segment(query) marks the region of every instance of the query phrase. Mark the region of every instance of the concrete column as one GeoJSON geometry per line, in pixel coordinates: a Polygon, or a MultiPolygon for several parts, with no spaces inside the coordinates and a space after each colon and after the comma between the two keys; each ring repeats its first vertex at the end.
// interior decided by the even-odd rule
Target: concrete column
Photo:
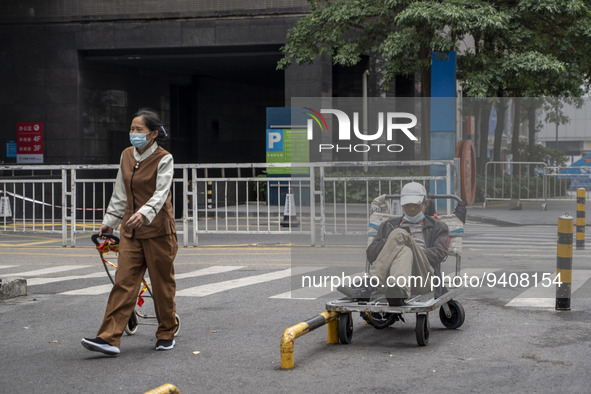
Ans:
{"type": "Polygon", "coordinates": [[[285,107],[291,106],[291,99],[294,97],[332,97],[332,62],[330,56],[320,56],[311,64],[302,65],[292,64],[285,71],[285,107]]]}

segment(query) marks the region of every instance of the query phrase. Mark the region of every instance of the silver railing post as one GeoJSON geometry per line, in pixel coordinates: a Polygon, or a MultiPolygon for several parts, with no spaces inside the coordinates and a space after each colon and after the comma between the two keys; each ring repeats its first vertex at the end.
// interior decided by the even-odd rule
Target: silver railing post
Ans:
{"type": "Polygon", "coordinates": [[[67,231],[67,216],[68,214],[67,209],[68,203],[67,205],[68,195],[68,185],[67,181],[68,177],[68,172],[66,168],[61,168],[62,196],[61,203],[62,207],[61,211],[62,221],[61,229],[62,237],[62,247],[66,247],[67,245],[68,232],[67,231]]]}
{"type": "Polygon", "coordinates": [[[320,243],[323,248],[325,246],[326,228],[325,205],[325,183],[324,179],[325,175],[325,171],[324,167],[320,167],[319,170],[320,200],[320,216],[321,232],[320,243]]]}
{"type": "Polygon", "coordinates": [[[315,200],[316,191],[315,188],[315,166],[310,166],[309,176],[310,188],[309,186],[310,204],[309,214],[310,226],[310,230],[311,246],[315,246],[316,236],[315,219],[316,221],[315,200]]]}
{"type": "MultiPolygon", "coordinates": [[[[193,211],[193,246],[197,247],[199,245],[198,230],[198,188],[197,184],[198,180],[198,170],[195,166],[192,169],[192,193],[193,199],[192,197],[193,211]]],[[[205,205],[207,210],[207,202],[205,205]]],[[[204,197],[207,199],[207,196],[204,197]]]]}
{"type": "Polygon", "coordinates": [[[188,204],[188,189],[189,185],[188,174],[188,170],[185,166],[182,169],[183,178],[182,176],[182,205],[183,239],[183,246],[186,247],[188,246],[188,223],[189,219],[188,204]]]}
{"type": "Polygon", "coordinates": [[[76,206],[77,208],[76,185],[76,178],[77,176],[75,168],[71,168],[71,202],[70,223],[71,228],[70,231],[71,237],[70,244],[71,248],[76,246],[76,226],[77,214],[76,216],[77,211],[76,206]]]}
{"type": "MultiPolygon", "coordinates": [[[[451,163],[447,163],[446,166],[446,193],[448,194],[452,194],[451,185],[451,179],[452,181],[451,174],[451,163]]],[[[446,205],[447,215],[451,214],[451,199],[446,199],[446,205]]]]}

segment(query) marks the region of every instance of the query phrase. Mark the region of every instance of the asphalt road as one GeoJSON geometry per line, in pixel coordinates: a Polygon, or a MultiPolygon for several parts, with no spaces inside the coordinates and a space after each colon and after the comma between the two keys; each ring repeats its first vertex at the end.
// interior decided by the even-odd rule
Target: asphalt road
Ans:
{"type": "MultiPolygon", "coordinates": [[[[589,327],[591,320],[591,250],[575,251],[573,261],[573,297],[570,311],[554,311],[554,287],[543,288],[541,278],[554,272],[556,261],[556,229],[551,226],[498,227],[485,224],[467,223],[462,260],[462,274],[484,279],[484,286],[468,286],[458,298],[467,313],[463,327],[450,331],[440,323],[437,311],[430,314],[431,337],[428,346],[418,347],[415,337],[415,315],[406,315],[406,323],[398,322],[385,330],[375,330],[355,314],[353,340],[349,345],[328,345],[325,326],[295,340],[295,369],[280,370],[280,340],[284,330],[325,310],[324,303],[339,296],[329,291],[303,292],[294,288],[302,276],[337,272],[339,268],[351,274],[363,271],[363,238],[330,240],[325,248],[291,245],[290,237],[234,237],[231,242],[216,236],[202,237],[200,248],[180,248],[176,263],[178,293],[177,308],[182,324],[175,349],[164,352],[156,352],[153,321],[143,321],[136,334],[123,337],[120,356],[112,358],[85,350],[80,344],[81,337],[94,337],[104,311],[109,283],[96,251],[85,237],[80,238],[77,248],[62,248],[56,236],[21,234],[0,235],[0,277],[6,279],[13,275],[27,278],[29,295],[0,302],[0,386],[4,392],[42,393],[66,392],[141,393],[169,382],[177,386],[182,393],[253,392],[461,392],[513,393],[518,392],[562,392],[587,393],[591,382],[591,338],[589,327]],[[510,281],[517,278],[523,281],[512,287],[510,281]]],[[[455,265],[451,258],[445,269],[452,271],[455,265]]],[[[150,310],[150,300],[142,309],[150,310]]]]}

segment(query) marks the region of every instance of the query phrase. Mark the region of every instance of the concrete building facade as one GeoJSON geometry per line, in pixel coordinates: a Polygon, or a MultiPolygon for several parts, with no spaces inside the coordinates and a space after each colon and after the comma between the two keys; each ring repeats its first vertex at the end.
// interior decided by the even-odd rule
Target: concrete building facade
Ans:
{"type": "MultiPolygon", "coordinates": [[[[239,162],[265,162],[265,108],[289,106],[292,97],[362,96],[362,73],[375,62],[367,58],[359,66],[348,68],[334,67],[330,58],[322,57],[310,65],[292,66],[283,72],[275,69],[288,31],[308,10],[307,0],[219,0],[213,1],[193,0],[147,1],[125,0],[21,0],[0,2],[0,83],[3,93],[0,99],[0,145],[15,141],[17,122],[43,122],[43,163],[117,163],[121,150],[129,144],[127,135],[132,114],[141,107],[150,107],[160,112],[171,133],[170,149],[178,163],[239,162]]],[[[398,95],[415,96],[414,81],[405,79],[400,81],[398,95]]],[[[373,72],[369,81],[369,96],[379,96],[380,79],[373,72]]],[[[14,163],[7,150],[0,149],[0,162],[14,163]]]]}
{"type": "MultiPolygon", "coordinates": [[[[225,162],[264,161],[265,107],[288,105],[291,96],[328,96],[332,95],[333,71],[330,59],[319,59],[314,65],[291,67],[285,71],[276,71],[276,65],[288,30],[307,10],[306,0],[275,0],[261,1],[227,0],[205,1],[188,0],[154,1],[110,0],[102,1],[78,0],[22,0],[0,2],[0,37],[2,41],[0,83],[3,93],[0,99],[0,144],[16,139],[16,122],[44,122],[44,163],[116,163],[123,148],[129,144],[127,134],[132,114],[140,107],[151,107],[160,112],[171,131],[170,148],[178,162],[225,162]]],[[[14,162],[2,148],[0,161],[14,162]]]]}

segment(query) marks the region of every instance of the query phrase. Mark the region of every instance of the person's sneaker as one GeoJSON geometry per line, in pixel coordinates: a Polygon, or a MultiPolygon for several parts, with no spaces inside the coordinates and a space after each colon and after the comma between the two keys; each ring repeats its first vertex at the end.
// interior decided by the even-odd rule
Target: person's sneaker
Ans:
{"type": "Polygon", "coordinates": [[[98,337],[94,339],[83,338],[81,342],[83,347],[89,350],[94,351],[100,352],[108,355],[115,356],[120,354],[120,348],[111,345],[102,339],[98,337]]]}
{"type": "Polygon", "coordinates": [[[372,287],[366,287],[360,286],[356,287],[344,286],[338,286],[337,290],[348,297],[354,300],[363,301],[369,301],[373,292],[375,289],[372,287]]]}
{"type": "Polygon", "coordinates": [[[408,296],[405,291],[401,288],[397,286],[393,286],[386,288],[385,293],[389,306],[405,306],[406,304],[405,300],[408,296]]]}
{"type": "Polygon", "coordinates": [[[161,339],[157,340],[155,349],[158,350],[172,350],[175,344],[175,340],[164,340],[161,339]]]}

